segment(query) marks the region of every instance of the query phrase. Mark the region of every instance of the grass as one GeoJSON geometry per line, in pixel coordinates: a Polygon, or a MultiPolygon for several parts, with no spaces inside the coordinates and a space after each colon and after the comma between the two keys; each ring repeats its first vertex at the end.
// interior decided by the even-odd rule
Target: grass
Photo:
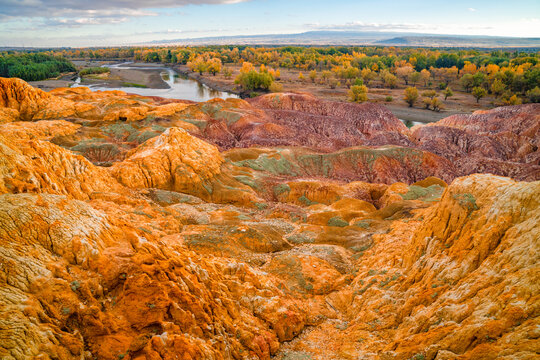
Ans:
{"type": "Polygon", "coordinates": [[[147,86],[142,84],[127,82],[123,82],[122,85],[122,87],[130,87],[143,88],[147,88],[147,86]]]}
{"type": "Polygon", "coordinates": [[[93,74],[97,74],[110,73],[110,69],[106,67],[88,67],[90,68],[86,68],[80,71],[79,74],[81,76],[93,74]]]}
{"type": "Polygon", "coordinates": [[[470,211],[478,210],[479,209],[476,203],[476,199],[475,199],[474,195],[473,195],[469,193],[464,193],[462,194],[454,194],[453,197],[457,201],[459,205],[466,208],[470,211]]]}

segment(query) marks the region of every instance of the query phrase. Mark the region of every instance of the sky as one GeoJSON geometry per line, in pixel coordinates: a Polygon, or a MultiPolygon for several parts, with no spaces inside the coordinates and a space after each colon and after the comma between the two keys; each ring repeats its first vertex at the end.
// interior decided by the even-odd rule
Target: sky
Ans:
{"type": "Polygon", "coordinates": [[[528,37],[540,37],[540,0],[451,0],[429,0],[269,0],[0,0],[0,46],[53,47],[120,46],[139,44],[155,40],[164,40],[213,36],[296,33],[318,30],[381,31],[414,32],[440,34],[482,35],[528,37]]]}

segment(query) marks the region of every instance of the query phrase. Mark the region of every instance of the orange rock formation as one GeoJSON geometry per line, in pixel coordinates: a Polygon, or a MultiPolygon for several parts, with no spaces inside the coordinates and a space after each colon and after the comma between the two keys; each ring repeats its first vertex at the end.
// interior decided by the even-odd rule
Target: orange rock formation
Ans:
{"type": "MultiPolygon", "coordinates": [[[[333,150],[290,146],[244,148],[239,133],[273,137],[285,124],[273,121],[291,110],[295,117],[318,112],[330,124],[333,116],[359,123],[375,108],[366,105],[364,115],[352,117],[351,106],[324,102],[302,95],[280,95],[279,110],[270,95],[249,103],[241,100],[215,100],[202,104],[168,101],[114,92],[91,92],[86,89],[57,89],[49,94],[33,89],[20,80],[0,79],[0,260],[0,357],[7,359],[453,359],[534,359],[539,352],[540,181],[524,182],[486,173],[458,177],[461,170],[440,151],[440,143],[452,129],[466,129],[471,137],[478,117],[491,124],[490,113],[447,119],[429,128],[435,142],[429,142],[422,127],[410,133],[392,118],[376,119],[354,147],[333,150]],[[374,149],[364,142],[382,138],[393,132],[389,139],[405,139],[409,145],[392,142],[374,149]],[[265,120],[262,128],[255,124],[258,116],[265,120]],[[306,108],[306,101],[315,102],[318,108],[306,108]]],[[[522,165],[535,180],[537,126],[529,121],[534,105],[492,111],[507,120],[484,130],[496,133],[489,141],[511,140],[522,151],[510,160],[500,156],[496,162],[522,165]],[[521,119],[519,131],[506,123],[509,118],[521,119]]],[[[476,150],[465,145],[460,162],[476,150]]],[[[482,156],[495,161],[496,154],[484,152],[482,156]]]]}

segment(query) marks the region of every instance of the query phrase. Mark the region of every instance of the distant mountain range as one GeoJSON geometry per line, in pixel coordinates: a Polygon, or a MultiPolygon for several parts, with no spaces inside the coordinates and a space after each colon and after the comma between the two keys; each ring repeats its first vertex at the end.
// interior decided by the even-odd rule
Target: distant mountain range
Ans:
{"type": "Polygon", "coordinates": [[[181,45],[300,45],[370,45],[424,47],[471,47],[494,48],[540,48],[540,38],[526,38],[483,36],[449,35],[445,35],[414,33],[382,32],[325,31],[311,31],[302,33],[292,34],[247,35],[208,37],[153,41],[145,44],[162,45],[176,44],[181,45]]]}

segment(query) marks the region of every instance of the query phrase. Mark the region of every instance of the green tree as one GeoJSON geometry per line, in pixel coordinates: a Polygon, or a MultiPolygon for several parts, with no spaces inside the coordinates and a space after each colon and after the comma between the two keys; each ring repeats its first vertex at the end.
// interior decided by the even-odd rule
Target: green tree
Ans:
{"type": "Polygon", "coordinates": [[[528,91],[527,92],[526,94],[530,102],[535,103],[540,103],[540,87],[536,86],[536,87],[528,91]]]}
{"type": "Polygon", "coordinates": [[[473,86],[474,81],[473,76],[472,74],[464,74],[460,80],[461,87],[462,86],[466,92],[470,92],[470,90],[473,86]]]}
{"type": "Polygon", "coordinates": [[[503,82],[499,79],[495,79],[491,86],[491,91],[494,95],[498,97],[499,96],[505,91],[506,87],[503,82]]]}
{"type": "Polygon", "coordinates": [[[487,95],[487,91],[482,87],[479,86],[475,87],[474,87],[472,91],[473,96],[476,98],[477,103],[479,103],[479,100],[483,97],[487,95]]]}

